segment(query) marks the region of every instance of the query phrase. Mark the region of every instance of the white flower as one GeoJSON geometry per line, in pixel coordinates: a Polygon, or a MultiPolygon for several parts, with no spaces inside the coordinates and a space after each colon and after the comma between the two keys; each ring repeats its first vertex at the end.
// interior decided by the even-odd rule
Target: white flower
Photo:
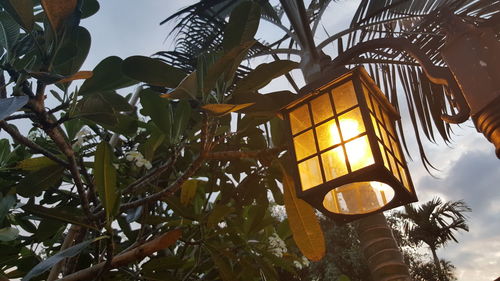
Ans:
{"type": "Polygon", "coordinates": [[[310,265],[310,261],[304,256],[303,256],[301,261],[302,265],[306,267],[310,265]]]}
{"type": "Polygon", "coordinates": [[[302,269],[302,265],[301,262],[300,262],[296,260],[296,261],[293,262],[293,264],[297,269],[301,270],[302,269]]]}
{"type": "Polygon", "coordinates": [[[77,147],[81,147],[82,146],[84,141],[85,141],[85,137],[91,134],[91,131],[85,128],[81,130],[76,134],[76,136],[77,140],[74,145],[77,147]]]}
{"type": "Polygon", "coordinates": [[[269,242],[269,247],[270,253],[280,258],[284,256],[282,255],[287,252],[287,249],[286,244],[275,232],[273,235],[268,238],[269,242]]]}
{"type": "Polygon", "coordinates": [[[131,151],[126,153],[126,160],[131,162],[135,162],[136,166],[139,167],[143,167],[143,165],[146,169],[150,169],[152,168],[152,164],[146,159],[144,157],[140,152],[136,151],[131,151]]]}
{"type": "Polygon", "coordinates": [[[297,260],[296,259],[293,263],[296,268],[300,270],[305,267],[308,267],[310,263],[308,259],[304,256],[301,259],[297,260]]]}
{"type": "Polygon", "coordinates": [[[33,141],[37,138],[42,136],[41,132],[37,129],[33,130],[28,133],[28,139],[32,141],[33,141]]]}

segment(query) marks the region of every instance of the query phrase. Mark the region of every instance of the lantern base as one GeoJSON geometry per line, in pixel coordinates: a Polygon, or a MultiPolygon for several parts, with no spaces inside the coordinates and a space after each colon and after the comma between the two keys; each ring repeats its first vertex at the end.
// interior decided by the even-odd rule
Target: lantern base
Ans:
{"type": "Polygon", "coordinates": [[[496,152],[497,158],[500,158],[500,98],[497,98],[489,105],[479,113],[473,117],[474,122],[479,132],[483,133],[486,138],[495,145],[496,152]]]}

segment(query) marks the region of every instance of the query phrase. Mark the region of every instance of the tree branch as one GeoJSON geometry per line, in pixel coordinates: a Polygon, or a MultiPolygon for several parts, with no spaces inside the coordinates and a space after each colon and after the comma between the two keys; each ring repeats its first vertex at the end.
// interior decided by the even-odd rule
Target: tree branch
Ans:
{"type": "MultiPolygon", "coordinates": [[[[149,256],[158,251],[169,247],[177,241],[181,235],[181,230],[177,229],[163,234],[156,238],[150,241],[145,243],[138,247],[115,257],[111,260],[109,268],[114,268],[121,267],[136,261],[139,261],[148,256],[149,256]]],[[[64,277],[59,281],[86,281],[91,280],[103,269],[107,262],[102,262],[96,265],[74,273],[64,277]]]]}
{"type": "Polygon", "coordinates": [[[55,162],[65,167],[69,167],[69,163],[66,161],[58,157],[49,151],[35,143],[30,140],[22,135],[16,130],[11,127],[4,121],[0,121],[0,128],[1,128],[7,132],[13,139],[38,153],[39,153],[45,156],[55,162]]]}

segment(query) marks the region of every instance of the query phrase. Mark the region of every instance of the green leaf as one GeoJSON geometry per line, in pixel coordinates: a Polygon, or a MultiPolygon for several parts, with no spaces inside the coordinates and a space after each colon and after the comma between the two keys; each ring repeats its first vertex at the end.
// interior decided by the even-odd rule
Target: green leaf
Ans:
{"type": "Polygon", "coordinates": [[[122,71],[122,66],[123,62],[121,58],[114,56],[110,56],[102,61],[94,68],[93,73],[94,75],[89,79],[85,80],[80,90],[80,94],[85,95],[91,93],[106,91],[110,91],[130,86],[138,82],[124,75],[122,71]]]}
{"type": "Polygon", "coordinates": [[[260,7],[257,3],[249,1],[245,1],[236,7],[232,12],[228,23],[224,31],[223,46],[224,50],[228,51],[237,46],[243,43],[253,39],[257,31],[259,25],[260,19],[260,7]]]}
{"type": "Polygon", "coordinates": [[[122,111],[130,111],[134,109],[126,100],[126,99],[112,91],[107,92],[96,93],[85,96],[85,98],[78,102],[72,116],[73,117],[81,117],[92,121],[110,130],[127,135],[135,133],[137,129],[137,120],[129,116],[119,113],[122,111]]]}
{"type": "Polygon", "coordinates": [[[288,171],[285,167],[286,163],[280,165],[283,176],[284,201],[290,227],[292,231],[294,240],[304,256],[313,261],[319,261],[324,257],[326,249],[324,235],[314,210],[309,204],[297,197],[293,178],[288,173],[288,171]]]}
{"type": "Polygon", "coordinates": [[[157,93],[151,90],[147,89],[140,92],[140,101],[143,108],[141,112],[143,115],[151,117],[151,119],[156,126],[165,134],[167,140],[171,140],[172,136],[172,109],[169,101],[160,97],[157,93]]]}
{"type": "Polygon", "coordinates": [[[246,103],[244,104],[209,104],[202,106],[203,109],[213,115],[218,116],[222,116],[232,112],[236,112],[241,111],[241,110],[253,105],[253,103],[246,103]]]}
{"type": "Polygon", "coordinates": [[[57,165],[53,165],[35,171],[30,173],[24,178],[16,185],[16,193],[24,197],[30,197],[35,196],[39,194],[43,191],[60,184],[65,168],[61,166],[57,165]]]}
{"type": "Polygon", "coordinates": [[[182,267],[185,263],[180,257],[176,256],[168,256],[166,257],[152,258],[147,262],[142,265],[141,266],[142,270],[151,271],[161,270],[174,269],[182,267]]]}
{"type": "Polygon", "coordinates": [[[20,27],[12,18],[8,13],[4,12],[0,12],[0,45],[7,50],[7,61],[11,60],[10,59],[11,52],[19,37],[20,31],[20,27]]]}
{"type": "MultiPolygon", "coordinates": [[[[87,29],[83,27],[79,26],[70,35],[65,37],[65,39],[61,48],[58,52],[54,60],[54,70],[55,72],[64,76],[69,76],[79,71],[87,57],[90,49],[91,41],[91,36],[87,29]]],[[[86,4],[89,1],[85,1],[86,4]]]]}
{"type": "Polygon", "coordinates": [[[8,195],[2,196],[0,193],[0,224],[1,226],[5,217],[8,213],[10,209],[14,206],[16,202],[16,198],[15,195],[11,194],[6,194],[8,195]]]}
{"type": "Polygon", "coordinates": [[[34,5],[32,0],[0,0],[0,4],[25,30],[30,31],[33,29],[34,23],[34,16],[33,11],[34,5]]]}
{"type": "Polygon", "coordinates": [[[4,166],[7,163],[10,158],[10,153],[11,155],[9,140],[5,139],[0,139],[0,167],[4,166]]]}
{"type": "Polygon", "coordinates": [[[233,79],[237,69],[246,55],[248,51],[256,42],[255,40],[251,40],[238,45],[227,52],[221,57],[214,62],[209,68],[206,75],[203,80],[203,92],[208,93],[214,88],[216,84],[219,79],[226,83],[231,83],[233,79]]]}
{"type": "Polygon", "coordinates": [[[288,141],[287,138],[286,122],[283,120],[279,118],[276,117],[270,120],[270,122],[271,136],[272,142],[274,146],[281,146],[286,145],[288,141]]]}
{"type": "Polygon", "coordinates": [[[243,93],[257,91],[265,86],[274,79],[285,74],[298,67],[299,64],[295,62],[287,60],[280,60],[269,63],[264,63],[259,65],[246,76],[238,81],[233,95],[237,95],[243,93]]]}
{"type": "Polygon", "coordinates": [[[83,3],[82,9],[82,13],[81,17],[82,19],[87,18],[95,14],[99,11],[100,7],[100,5],[98,1],[96,0],[85,0],[83,3]]]}
{"type": "Polygon", "coordinates": [[[38,264],[34,267],[23,277],[22,281],[27,281],[45,272],[50,269],[60,261],[64,259],[72,257],[78,254],[88,247],[90,244],[107,237],[99,237],[92,240],[88,240],[80,243],[61,251],[38,264]]]}
{"type": "Polygon", "coordinates": [[[31,158],[23,160],[16,165],[16,169],[21,169],[27,171],[34,171],[51,166],[53,166],[57,165],[57,163],[46,157],[37,157],[35,158],[31,158]]]}
{"type": "Polygon", "coordinates": [[[193,72],[186,76],[172,92],[165,94],[162,95],[162,97],[173,99],[195,99],[198,95],[198,75],[196,71],[193,71],[193,72]]]}
{"type": "Polygon", "coordinates": [[[297,96],[289,91],[279,91],[266,94],[260,94],[256,92],[252,92],[240,93],[238,95],[234,95],[229,102],[237,104],[252,102],[255,104],[250,107],[246,108],[241,112],[247,114],[254,116],[261,116],[272,117],[278,114],[281,109],[286,105],[297,98],[297,96]]]}
{"type": "Polygon", "coordinates": [[[151,134],[150,136],[145,143],[143,151],[144,151],[144,157],[151,162],[154,157],[155,151],[158,149],[165,139],[165,134],[163,134],[161,130],[153,123],[148,123],[150,132],[151,130],[151,134]]]}
{"type": "Polygon", "coordinates": [[[175,109],[174,119],[175,119],[172,135],[173,139],[177,141],[181,138],[185,131],[189,122],[191,115],[191,107],[188,101],[184,100],[181,100],[175,109]]]}
{"type": "Polygon", "coordinates": [[[212,260],[218,270],[220,276],[223,281],[232,281],[237,280],[237,279],[233,272],[229,263],[216,253],[214,253],[210,252],[212,260]]]}
{"type": "Polygon", "coordinates": [[[197,189],[199,180],[195,179],[191,179],[186,181],[182,184],[181,189],[180,201],[182,205],[187,206],[192,200],[196,194],[197,189]]]}
{"type": "Polygon", "coordinates": [[[117,210],[120,195],[117,189],[116,178],[117,177],[116,170],[112,164],[113,150],[111,146],[107,142],[103,141],[98,145],[95,153],[94,174],[95,183],[99,197],[103,205],[106,212],[108,223],[110,223],[117,210]]]}
{"type": "Polygon", "coordinates": [[[208,228],[212,228],[216,226],[222,219],[226,217],[230,214],[234,212],[235,208],[225,205],[216,205],[208,217],[207,222],[207,226],[208,228]]]}
{"type": "Polygon", "coordinates": [[[172,88],[176,87],[184,78],[186,75],[183,71],[167,64],[157,59],[143,56],[131,56],[133,57],[126,58],[123,63],[123,73],[129,77],[138,81],[144,82],[151,85],[156,86],[172,88]]]}
{"type": "Polygon", "coordinates": [[[181,203],[179,199],[175,197],[169,197],[162,199],[162,200],[166,202],[171,209],[178,215],[185,218],[192,220],[198,220],[198,218],[196,214],[192,211],[192,209],[184,207],[181,203]]]}
{"type": "Polygon", "coordinates": [[[16,239],[17,238],[19,234],[19,230],[16,228],[10,227],[6,227],[1,229],[0,230],[0,241],[5,242],[11,241],[16,239]]]}
{"type": "Polygon", "coordinates": [[[85,223],[85,218],[82,216],[78,216],[79,213],[82,213],[80,211],[75,209],[59,208],[48,208],[38,205],[27,204],[22,207],[23,210],[29,213],[37,216],[42,218],[51,219],[72,224],[83,226],[87,228],[96,229],[95,226],[85,223]]]}

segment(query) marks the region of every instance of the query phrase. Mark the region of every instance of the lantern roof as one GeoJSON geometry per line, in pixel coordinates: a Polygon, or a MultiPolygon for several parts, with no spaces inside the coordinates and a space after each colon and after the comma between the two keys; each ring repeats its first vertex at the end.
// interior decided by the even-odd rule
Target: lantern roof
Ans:
{"type": "Polygon", "coordinates": [[[389,102],[387,98],[367,72],[363,66],[356,66],[355,68],[349,69],[342,67],[332,68],[328,68],[323,71],[323,75],[314,81],[309,83],[300,89],[295,100],[283,107],[280,111],[285,111],[289,108],[301,103],[305,100],[317,95],[323,90],[343,80],[348,77],[356,74],[362,77],[366,85],[374,93],[374,97],[387,109],[392,118],[398,120],[400,119],[400,115],[393,105],[389,102]]]}

